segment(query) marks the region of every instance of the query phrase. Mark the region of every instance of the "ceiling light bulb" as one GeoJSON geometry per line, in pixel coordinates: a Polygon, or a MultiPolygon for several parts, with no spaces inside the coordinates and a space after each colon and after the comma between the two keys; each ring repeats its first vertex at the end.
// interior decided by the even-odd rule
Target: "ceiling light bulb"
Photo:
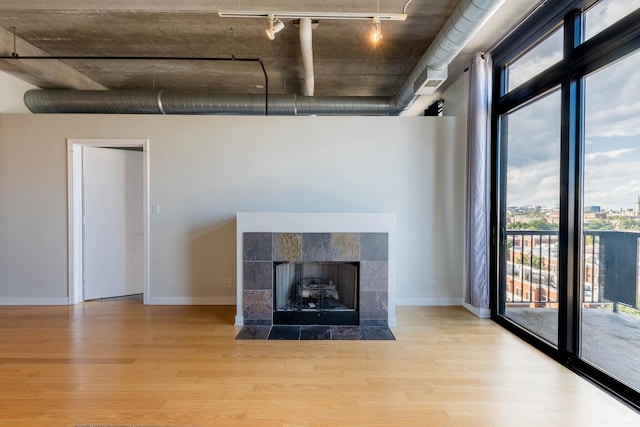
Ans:
{"type": "Polygon", "coordinates": [[[270,26],[267,30],[266,28],[266,33],[267,37],[271,40],[275,40],[275,34],[279,32],[283,29],[284,29],[284,23],[280,20],[270,16],[269,18],[270,26]]]}
{"type": "Polygon", "coordinates": [[[382,33],[381,32],[381,25],[379,20],[374,18],[373,23],[373,28],[371,34],[371,40],[373,44],[377,44],[383,37],[382,33]]]}

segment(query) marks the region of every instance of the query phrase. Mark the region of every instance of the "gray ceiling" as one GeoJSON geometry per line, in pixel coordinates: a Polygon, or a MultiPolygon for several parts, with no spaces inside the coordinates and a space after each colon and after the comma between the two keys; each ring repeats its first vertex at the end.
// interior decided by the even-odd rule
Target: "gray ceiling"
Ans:
{"type": "MultiPolygon", "coordinates": [[[[16,52],[21,56],[109,56],[216,57],[261,58],[268,74],[270,92],[276,94],[301,94],[303,72],[298,29],[287,19],[285,28],[271,41],[263,34],[268,25],[267,19],[220,18],[217,10],[373,12],[401,13],[407,1],[403,0],[358,1],[318,0],[300,2],[293,0],[263,1],[148,0],[110,1],[80,0],[44,1],[0,1],[0,38],[0,54],[7,56],[13,52],[12,26],[17,36],[16,52]]],[[[313,49],[316,96],[394,96],[458,4],[460,0],[414,0],[408,3],[406,21],[382,21],[383,40],[375,47],[366,39],[372,25],[369,21],[323,20],[313,31],[313,49]]],[[[209,90],[221,93],[263,94],[264,77],[259,65],[253,62],[157,61],[111,61],[99,60],[66,61],[59,65],[46,61],[25,61],[19,65],[14,59],[0,62],[0,68],[43,88],[209,90]]],[[[472,52],[488,48],[539,1],[531,0],[508,0],[451,65],[447,85],[465,68],[472,52]]]]}

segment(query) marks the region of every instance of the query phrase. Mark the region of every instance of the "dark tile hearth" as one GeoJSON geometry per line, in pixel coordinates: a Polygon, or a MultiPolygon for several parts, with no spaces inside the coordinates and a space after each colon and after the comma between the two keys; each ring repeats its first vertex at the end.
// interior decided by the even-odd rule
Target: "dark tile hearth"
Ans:
{"type": "Polygon", "coordinates": [[[267,339],[271,330],[271,326],[244,326],[241,330],[239,334],[237,335],[236,339],[267,339]]]}
{"type": "Polygon", "coordinates": [[[301,326],[300,340],[331,340],[331,330],[330,326],[301,326]]]}
{"type": "Polygon", "coordinates": [[[360,326],[333,326],[332,329],[332,340],[363,340],[363,335],[360,326]]]}
{"type": "Polygon", "coordinates": [[[292,325],[273,325],[267,339],[272,340],[299,340],[300,336],[300,331],[301,327],[292,325]]]}
{"type": "Polygon", "coordinates": [[[336,325],[332,326],[310,325],[299,326],[297,325],[276,325],[272,326],[243,326],[241,330],[235,338],[239,340],[341,340],[396,340],[390,329],[386,326],[342,326],[336,325]]]}
{"type": "Polygon", "coordinates": [[[363,326],[361,328],[364,340],[395,340],[394,336],[388,327],[384,326],[363,326]]]}

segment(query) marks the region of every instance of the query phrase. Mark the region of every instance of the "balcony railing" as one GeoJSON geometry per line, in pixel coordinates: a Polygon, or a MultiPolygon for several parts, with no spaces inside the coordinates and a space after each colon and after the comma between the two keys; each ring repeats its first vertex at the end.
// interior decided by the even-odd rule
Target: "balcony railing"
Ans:
{"type": "MultiPolygon", "coordinates": [[[[639,308],[638,293],[639,254],[638,245],[640,232],[602,231],[584,231],[581,270],[581,303],[586,306],[608,304],[613,304],[615,309],[619,303],[635,308],[639,308]]],[[[506,230],[506,254],[505,265],[506,287],[505,302],[511,306],[520,306],[557,308],[558,300],[558,230],[506,230]]]]}

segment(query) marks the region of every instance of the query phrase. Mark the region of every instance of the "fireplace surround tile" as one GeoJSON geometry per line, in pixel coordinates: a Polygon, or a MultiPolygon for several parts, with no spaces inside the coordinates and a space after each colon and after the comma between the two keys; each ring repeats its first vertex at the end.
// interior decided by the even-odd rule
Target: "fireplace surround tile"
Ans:
{"type": "Polygon", "coordinates": [[[388,302],[387,291],[360,291],[360,313],[361,325],[363,320],[378,319],[387,319],[388,307],[388,302]]]}
{"type": "Polygon", "coordinates": [[[243,233],[243,261],[272,261],[272,233],[259,232],[257,233],[243,233]]]}
{"type": "Polygon", "coordinates": [[[388,317],[388,296],[389,270],[388,233],[262,233],[249,232],[243,234],[243,313],[245,325],[271,325],[273,321],[273,311],[274,261],[359,262],[360,272],[359,320],[361,325],[386,326],[388,317]]]}
{"type": "Polygon", "coordinates": [[[264,325],[263,321],[268,321],[269,326],[272,322],[273,310],[273,295],[272,290],[245,290],[243,293],[243,299],[244,303],[243,314],[246,320],[245,323],[252,325],[264,325]]]}
{"type": "Polygon", "coordinates": [[[389,254],[388,243],[388,233],[360,233],[361,249],[361,261],[388,261],[389,254]]]}
{"type": "Polygon", "coordinates": [[[273,238],[273,261],[282,261],[293,262],[302,260],[302,235],[299,233],[274,233],[273,238]]]}
{"type": "Polygon", "coordinates": [[[360,291],[387,291],[388,287],[388,263],[383,261],[360,261],[360,291]]]}
{"type": "Polygon", "coordinates": [[[360,261],[360,236],[356,233],[330,233],[329,254],[329,261],[360,261]]]}
{"type": "Polygon", "coordinates": [[[330,255],[331,233],[303,233],[302,238],[302,261],[330,261],[330,255]]]}
{"type": "Polygon", "coordinates": [[[272,261],[245,261],[243,264],[243,274],[244,290],[272,290],[273,284],[272,261]]]}

